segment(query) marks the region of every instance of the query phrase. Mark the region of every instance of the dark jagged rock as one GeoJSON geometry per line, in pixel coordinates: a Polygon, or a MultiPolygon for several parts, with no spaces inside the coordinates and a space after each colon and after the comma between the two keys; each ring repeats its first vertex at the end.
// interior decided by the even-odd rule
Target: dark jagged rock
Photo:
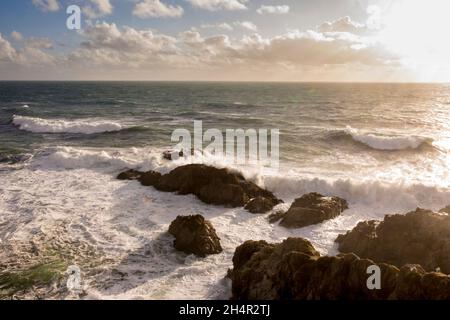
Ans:
{"type": "Polygon", "coordinates": [[[283,218],[283,217],[286,213],[286,211],[280,210],[277,211],[268,216],[269,223],[275,223],[283,218]]]}
{"type": "Polygon", "coordinates": [[[228,274],[232,281],[232,299],[251,300],[276,300],[285,299],[308,300],[335,300],[344,299],[348,300],[423,299],[450,299],[450,276],[437,273],[427,273],[418,266],[406,266],[400,270],[394,266],[382,263],[378,265],[381,271],[381,290],[369,290],[367,286],[367,268],[375,263],[371,260],[358,258],[355,254],[343,254],[336,257],[321,256],[314,248],[309,241],[299,238],[290,238],[279,244],[270,244],[264,241],[247,241],[236,249],[233,259],[233,269],[228,274]]]}
{"type": "Polygon", "coordinates": [[[286,213],[277,213],[277,215],[273,215],[270,219],[272,223],[281,219],[280,225],[289,228],[300,228],[311,225],[320,223],[326,220],[334,218],[341,214],[346,209],[348,209],[348,205],[346,200],[336,197],[324,197],[323,195],[316,193],[309,193],[295,200],[294,202],[286,213]]]}
{"type": "Polygon", "coordinates": [[[274,206],[278,204],[278,202],[274,202],[274,199],[267,198],[263,197],[257,197],[252,199],[245,205],[245,209],[249,211],[250,213],[259,214],[265,213],[273,209],[274,206]]]}
{"type": "Polygon", "coordinates": [[[450,274],[450,216],[421,209],[402,215],[387,215],[383,221],[367,221],[361,222],[351,231],[344,235],[339,235],[336,241],[339,245],[340,252],[353,252],[361,257],[371,259],[378,262],[384,262],[401,267],[406,264],[420,264],[426,271],[434,271],[439,268],[443,273],[450,274]]]}
{"type": "Polygon", "coordinates": [[[122,180],[135,180],[139,179],[142,174],[142,172],[132,169],[131,169],[121,173],[117,176],[117,179],[122,180]]]}
{"type": "Polygon", "coordinates": [[[220,243],[220,239],[217,235],[215,229],[209,221],[205,220],[203,216],[199,215],[192,215],[190,216],[178,216],[171,224],[169,228],[169,233],[175,237],[174,243],[174,247],[178,250],[191,254],[192,253],[198,256],[203,257],[210,254],[217,254],[223,251],[220,243]]]}
{"type": "Polygon", "coordinates": [[[147,186],[153,186],[158,183],[162,175],[161,174],[161,173],[153,171],[149,171],[147,172],[143,172],[138,178],[142,185],[147,186]]]}
{"type": "Polygon", "coordinates": [[[241,174],[222,169],[199,164],[189,164],[191,165],[181,166],[176,168],[169,173],[164,175],[151,171],[145,173],[141,173],[137,179],[144,185],[150,186],[154,186],[157,190],[167,192],[177,192],[182,195],[190,194],[194,194],[202,201],[208,204],[223,205],[234,207],[238,207],[246,205],[251,199],[260,197],[268,200],[272,205],[272,207],[282,202],[270,192],[259,187],[255,184],[246,180],[241,174]]]}

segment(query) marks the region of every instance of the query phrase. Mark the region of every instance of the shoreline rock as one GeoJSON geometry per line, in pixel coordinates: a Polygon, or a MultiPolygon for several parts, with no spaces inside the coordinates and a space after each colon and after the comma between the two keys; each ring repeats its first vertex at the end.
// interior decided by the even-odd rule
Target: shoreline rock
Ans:
{"type": "Polygon", "coordinates": [[[248,204],[253,213],[264,213],[270,210],[282,201],[276,198],[271,192],[259,187],[255,183],[248,181],[239,173],[232,172],[227,169],[220,169],[213,167],[200,164],[191,164],[175,168],[170,173],[163,175],[155,171],[141,172],[134,170],[128,170],[119,174],[117,178],[123,180],[137,180],[146,186],[154,186],[158,191],[169,192],[176,192],[181,195],[194,194],[202,201],[207,204],[222,205],[233,207],[241,207],[248,204]]]}
{"type": "Polygon", "coordinates": [[[276,222],[280,220],[280,225],[289,228],[300,228],[320,223],[326,220],[332,219],[340,215],[344,210],[348,209],[348,204],[346,200],[336,197],[326,197],[318,193],[309,193],[295,200],[287,212],[283,213],[279,212],[271,216],[268,220],[272,223],[276,222]]]}
{"type": "Polygon", "coordinates": [[[334,257],[322,256],[317,252],[309,241],[299,238],[290,238],[278,244],[271,244],[264,241],[247,241],[236,249],[233,259],[233,270],[228,271],[232,282],[232,299],[241,300],[385,300],[431,299],[436,300],[443,300],[450,299],[450,276],[438,273],[426,273],[419,265],[407,265],[400,269],[388,264],[378,264],[381,270],[381,290],[369,290],[366,285],[368,277],[367,268],[376,263],[367,259],[361,259],[353,254],[344,254],[334,257]]]}
{"type": "Polygon", "coordinates": [[[221,253],[223,250],[220,243],[220,238],[218,237],[214,228],[210,222],[200,215],[191,215],[189,216],[178,216],[171,224],[169,228],[169,233],[175,237],[174,246],[177,250],[190,254],[194,254],[201,257],[205,257],[208,255],[221,253]]]}
{"type": "Polygon", "coordinates": [[[339,251],[345,253],[352,252],[363,258],[368,258],[378,262],[384,262],[401,267],[406,264],[419,264],[427,271],[441,270],[443,273],[450,274],[450,216],[419,208],[404,215],[387,215],[382,222],[373,220],[361,222],[352,230],[337,237],[336,241],[339,245],[339,251]]]}

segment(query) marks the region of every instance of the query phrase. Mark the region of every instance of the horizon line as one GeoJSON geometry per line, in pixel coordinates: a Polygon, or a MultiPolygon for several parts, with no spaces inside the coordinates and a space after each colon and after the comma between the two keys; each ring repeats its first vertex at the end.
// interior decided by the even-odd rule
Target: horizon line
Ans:
{"type": "Polygon", "coordinates": [[[261,83],[261,84],[265,83],[308,84],[433,84],[450,85],[450,81],[435,81],[431,82],[417,81],[393,81],[389,82],[385,81],[283,81],[245,80],[70,80],[66,79],[62,80],[61,79],[55,80],[19,80],[15,79],[11,80],[4,79],[0,79],[0,82],[100,82],[111,83],[115,82],[118,83],[122,82],[159,83],[261,83]]]}

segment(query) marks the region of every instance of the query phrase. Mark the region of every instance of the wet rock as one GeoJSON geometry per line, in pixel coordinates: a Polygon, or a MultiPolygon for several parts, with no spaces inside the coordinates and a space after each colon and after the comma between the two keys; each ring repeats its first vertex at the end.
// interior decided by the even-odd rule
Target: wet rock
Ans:
{"type": "Polygon", "coordinates": [[[178,157],[182,157],[184,156],[184,152],[182,151],[176,151],[170,150],[172,151],[164,151],[163,154],[163,158],[166,160],[172,161],[173,159],[173,155],[177,153],[178,153],[178,157]]]}
{"type": "Polygon", "coordinates": [[[215,229],[209,221],[205,220],[203,216],[199,215],[191,215],[189,216],[178,216],[171,224],[169,228],[169,233],[175,237],[174,246],[177,250],[203,257],[212,254],[217,254],[223,251],[220,243],[220,239],[217,235],[215,229]]]}
{"type": "Polygon", "coordinates": [[[232,299],[251,300],[279,300],[284,299],[307,300],[352,300],[419,299],[450,299],[450,277],[439,273],[427,273],[418,266],[408,266],[400,270],[394,266],[382,263],[378,265],[381,271],[381,290],[370,290],[367,286],[367,268],[375,263],[371,260],[358,258],[355,254],[343,254],[335,257],[321,256],[307,240],[299,238],[290,238],[279,244],[270,244],[264,241],[247,241],[236,249],[233,259],[233,269],[229,273],[232,283],[232,299]]]}
{"type": "Polygon", "coordinates": [[[161,173],[153,171],[150,171],[146,172],[142,172],[139,177],[138,180],[140,181],[142,185],[147,186],[152,186],[157,185],[162,175],[161,174],[161,173]]]}
{"type": "Polygon", "coordinates": [[[131,169],[121,173],[117,176],[117,179],[122,180],[137,180],[142,174],[142,172],[132,169],[131,169]]]}
{"type": "Polygon", "coordinates": [[[275,223],[283,218],[286,213],[286,211],[280,210],[277,211],[269,215],[268,219],[269,223],[275,223]]]}
{"type": "Polygon", "coordinates": [[[258,214],[262,214],[268,212],[273,209],[274,206],[278,204],[278,202],[274,202],[273,199],[262,197],[257,197],[252,199],[245,205],[245,209],[249,211],[251,213],[258,214]]]}
{"type": "Polygon", "coordinates": [[[433,212],[428,210],[418,209],[405,215],[387,215],[383,221],[367,221],[361,222],[351,231],[344,235],[339,235],[336,241],[339,245],[340,252],[353,252],[361,257],[371,259],[375,261],[388,263],[400,267],[406,264],[419,264],[427,271],[440,270],[444,273],[450,274],[450,216],[433,212]]]}
{"type": "Polygon", "coordinates": [[[261,197],[270,201],[273,205],[272,207],[281,202],[270,192],[259,187],[252,182],[246,180],[241,174],[224,169],[220,169],[213,167],[200,164],[191,164],[176,168],[169,173],[164,175],[151,171],[145,173],[141,173],[139,179],[143,185],[154,186],[157,190],[167,192],[177,192],[182,195],[190,194],[194,194],[202,201],[208,204],[221,205],[236,207],[244,206],[253,198],[261,197]]]}
{"type": "MultiPolygon", "coordinates": [[[[165,160],[172,161],[174,157],[173,156],[175,155],[179,157],[183,157],[185,156],[185,152],[183,150],[179,151],[172,150],[168,150],[163,152],[163,157],[165,160]]],[[[195,149],[193,148],[191,148],[191,153],[190,151],[191,156],[194,156],[195,154],[195,149]]]]}
{"type": "Polygon", "coordinates": [[[283,214],[280,212],[270,218],[271,223],[281,220],[280,225],[289,228],[300,228],[320,223],[326,220],[334,218],[341,214],[345,210],[349,208],[346,200],[336,197],[326,197],[317,193],[309,193],[295,200],[287,212],[283,214]]]}

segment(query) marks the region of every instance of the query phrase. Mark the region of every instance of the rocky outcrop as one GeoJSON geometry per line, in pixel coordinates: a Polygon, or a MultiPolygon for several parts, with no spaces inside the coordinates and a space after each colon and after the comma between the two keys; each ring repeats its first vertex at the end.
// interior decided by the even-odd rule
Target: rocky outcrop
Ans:
{"type": "Polygon", "coordinates": [[[192,215],[190,216],[178,216],[171,224],[169,228],[169,233],[175,237],[174,246],[177,250],[190,254],[194,254],[201,257],[222,252],[222,248],[220,243],[220,239],[217,235],[215,229],[209,221],[205,220],[203,216],[199,215],[192,215]]]}
{"type": "Polygon", "coordinates": [[[387,215],[383,221],[367,221],[361,222],[351,231],[344,235],[339,235],[336,241],[339,245],[339,252],[352,252],[363,258],[368,258],[378,262],[384,262],[401,267],[406,264],[420,264],[425,270],[430,271],[440,270],[444,273],[450,274],[450,216],[446,214],[441,214],[421,209],[402,215],[387,215]]]}
{"type": "Polygon", "coordinates": [[[450,276],[438,273],[427,273],[419,266],[409,265],[399,269],[394,266],[382,263],[378,265],[381,271],[381,290],[370,290],[367,286],[367,280],[370,275],[367,272],[368,267],[375,264],[372,260],[358,258],[355,254],[345,254],[335,257],[321,256],[314,248],[309,241],[299,238],[290,238],[279,244],[270,244],[264,241],[247,241],[236,249],[233,259],[233,269],[229,273],[232,283],[232,299],[253,300],[276,300],[285,299],[308,300],[334,300],[345,299],[349,300],[422,299],[450,299],[450,276]]]}
{"type": "Polygon", "coordinates": [[[143,185],[155,187],[158,190],[166,192],[177,192],[182,195],[190,194],[194,194],[202,201],[208,204],[223,205],[234,207],[245,206],[252,198],[263,199],[264,206],[257,206],[251,203],[250,208],[255,211],[262,210],[269,210],[281,202],[270,192],[245,179],[241,174],[224,169],[220,169],[200,164],[192,164],[178,167],[169,173],[164,175],[153,171],[145,172],[137,172],[133,170],[129,170],[119,174],[118,178],[138,179],[143,185]]]}
{"type": "Polygon", "coordinates": [[[324,197],[323,195],[316,193],[309,193],[295,200],[294,202],[286,213],[279,212],[275,215],[272,215],[269,220],[273,223],[281,219],[280,225],[289,228],[300,228],[311,225],[317,224],[336,217],[342,213],[346,209],[348,209],[348,205],[346,200],[336,197],[324,197]]]}

